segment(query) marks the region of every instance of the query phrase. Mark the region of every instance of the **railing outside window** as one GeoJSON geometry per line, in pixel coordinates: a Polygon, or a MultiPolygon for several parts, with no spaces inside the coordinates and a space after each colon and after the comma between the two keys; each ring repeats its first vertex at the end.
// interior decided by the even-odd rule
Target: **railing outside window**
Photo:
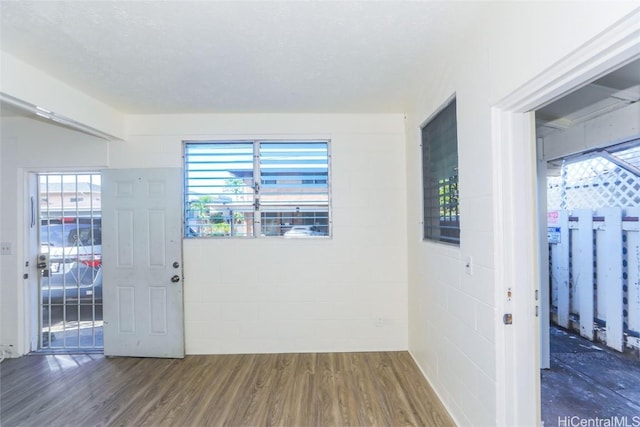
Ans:
{"type": "Polygon", "coordinates": [[[330,236],[329,141],[215,141],[197,142],[187,141],[185,145],[185,237],[257,237],[266,236],[303,237],[330,236]]]}

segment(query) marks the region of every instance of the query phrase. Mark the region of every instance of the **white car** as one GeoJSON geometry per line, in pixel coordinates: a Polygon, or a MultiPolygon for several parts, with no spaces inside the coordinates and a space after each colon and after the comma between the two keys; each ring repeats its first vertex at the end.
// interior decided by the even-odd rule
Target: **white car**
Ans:
{"type": "Polygon", "coordinates": [[[101,300],[101,280],[98,289],[96,279],[101,268],[101,218],[63,218],[42,220],[40,234],[41,247],[38,261],[42,276],[42,303],[61,303],[65,301],[78,300],[92,301],[96,299],[101,300]]]}
{"type": "Polygon", "coordinates": [[[292,238],[309,237],[322,236],[326,235],[321,231],[319,227],[315,226],[307,225],[293,225],[291,229],[284,233],[283,237],[292,238]]]}

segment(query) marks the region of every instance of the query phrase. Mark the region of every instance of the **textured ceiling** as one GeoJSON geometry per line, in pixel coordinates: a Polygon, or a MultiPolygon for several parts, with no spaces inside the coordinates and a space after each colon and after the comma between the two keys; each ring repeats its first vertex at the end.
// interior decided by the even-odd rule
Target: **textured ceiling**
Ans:
{"type": "Polygon", "coordinates": [[[132,113],[279,112],[403,112],[420,76],[435,51],[461,37],[488,4],[477,2],[385,1],[228,1],[111,1],[0,1],[1,49],[124,112],[132,113]]]}

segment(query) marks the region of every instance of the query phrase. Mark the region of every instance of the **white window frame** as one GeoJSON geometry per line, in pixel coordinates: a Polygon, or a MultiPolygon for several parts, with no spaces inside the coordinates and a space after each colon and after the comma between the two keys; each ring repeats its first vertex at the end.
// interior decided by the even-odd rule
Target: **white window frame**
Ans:
{"type": "MultiPolygon", "coordinates": [[[[183,140],[184,178],[184,227],[183,234],[185,238],[237,238],[300,237],[327,238],[332,236],[331,203],[331,147],[330,140],[308,140],[304,139],[286,140],[254,139],[256,140],[183,140]],[[229,176],[226,180],[244,180],[239,186],[244,188],[236,194],[243,194],[234,198],[243,199],[240,205],[233,201],[228,203],[229,208],[235,204],[236,208],[226,209],[230,212],[217,221],[217,231],[202,231],[203,227],[194,225],[198,220],[194,220],[194,206],[200,205],[194,199],[196,185],[191,185],[193,178],[190,159],[196,157],[188,153],[189,148],[216,144],[225,145],[238,145],[239,152],[252,146],[252,160],[251,165],[246,157],[237,163],[241,168],[246,169],[244,177],[236,176],[230,171],[234,168],[217,168],[216,172],[228,172],[229,176]],[[291,200],[284,200],[281,205],[276,199],[278,195],[285,196],[286,192],[281,193],[272,186],[277,185],[278,175],[265,175],[265,170],[270,167],[268,163],[262,164],[262,150],[269,145],[274,148],[289,145],[318,145],[326,154],[326,170],[318,173],[322,176],[298,177],[301,185],[314,185],[318,191],[303,192],[296,188],[301,199],[299,203],[291,200]],[[309,228],[309,234],[284,233],[297,225],[309,228]],[[308,194],[316,194],[321,199],[313,201],[304,200],[308,194]],[[239,221],[241,232],[234,228],[237,216],[244,219],[239,221]],[[274,214],[279,218],[278,225],[274,226],[274,214]],[[268,216],[271,220],[269,226],[266,221],[268,216]]],[[[210,194],[203,193],[203,196],[212,195],[220,199],[229,197],[223,193],[233,186],[224,184],[210,194]]],[[[283,175],[296,172],[295,165],[291,163],[291,172],[284,170],[283,175]]],[[[198,218],[205,217],[206,213],[197,215],[198,218]]],[[[205,210],[203,205],[197,209],[205,210]]],[[[211,207],[217,203],[210,203],[211,207]]],[[[321,163],[320,168],[325,165],[321,163]]]]}

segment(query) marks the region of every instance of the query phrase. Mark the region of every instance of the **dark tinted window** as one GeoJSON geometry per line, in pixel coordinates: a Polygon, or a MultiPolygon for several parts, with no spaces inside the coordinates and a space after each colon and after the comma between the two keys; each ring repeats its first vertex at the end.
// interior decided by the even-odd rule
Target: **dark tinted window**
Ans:
{"type": "Polygon", "coordinates": [[[424,239],[452,243],[459,245],[460,239],[458,168],[457,133],[456,100],[454,98],[422,128],[423,199],[424,239]]]}
{"type": "Polygon", "coordinates": [[[73,246],[80,245],[86,246],[95,245],[101,245],[101,222],[94,219],[93,223],[84,223],[70,222],[66,223],[56,222],[47,223],[45,220],[41,228],[41,241],[55,247],[73,246]]]}

